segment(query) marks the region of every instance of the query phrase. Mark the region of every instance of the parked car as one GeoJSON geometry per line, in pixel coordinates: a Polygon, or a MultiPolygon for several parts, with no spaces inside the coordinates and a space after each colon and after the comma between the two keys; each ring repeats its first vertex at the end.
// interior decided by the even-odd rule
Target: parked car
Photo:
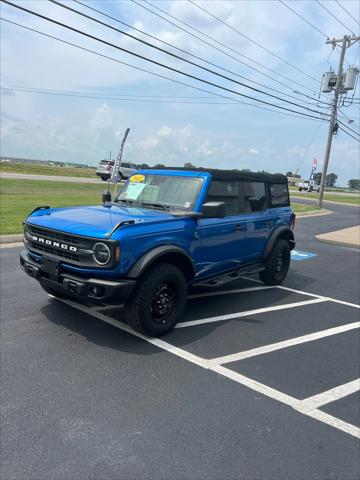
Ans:
{"type": "MultiPolygon", "coordinates": [[[[112,174],[113,169],[115,161],[111,160],[101,160],[98,166],[96,171],[96,175],[100,177],[101,179],[105,181],[109,180],[112,174]]],[[[120,176],[120,180],[122,179],[126,179],[130,176],[136,171],[137,167],[135,164],[130,163],[126,162],[122,162],[119,172],[120,176]]]]}
{"type": "Polygon", "coordinates": [[[131,327],[145,335],[160,336],[170,331],[182,317],[186,302],[188,287],[193,286],[215,287],[243,276],[258,273],[265,284],[272,285],[280,284],[286,277],[290,263],[290,251],[295,247],[294,234],[295,215],[290,207],[287,177],[280,175],[197,169],[138,170],[122,187],[112,202],[109,192],[103,192],[103,205],[59,208],[38,207],[24,221],[24,237],[25,249],[20,256],[21,266],[26,273],[37,280],[46,292],[56,297],[90,301],[101,304],[125,304],[124,318],[131,327]]]}
{"type": "Polygon", "coordinates": [[[320,186],[319,184],[311,183],[309,181],[299,182],[298,187],[299,191],[305,190],[309,192],[310,192],[314,191],[319,193],[320,191],[320,186]]]}

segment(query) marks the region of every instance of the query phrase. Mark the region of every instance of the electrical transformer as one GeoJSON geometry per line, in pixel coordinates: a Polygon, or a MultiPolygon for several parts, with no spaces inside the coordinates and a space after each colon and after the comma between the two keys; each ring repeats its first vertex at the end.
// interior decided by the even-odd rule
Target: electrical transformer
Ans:
{"type": "Polygon", "coordinates": [[[355,86],[357,76],[359,72],[358,68],[353,67],[349,67],[345,74],[344,80],[343,82],[342,89],[346,91],[353,90],[355,86]]]}
{"type": "Polygon", "coordinates": [[[323,77],[322,92],[325,93],[330,93],[335,86],[336,86],[337,78],[335,72],[331,71],[327,72],[326,72],[323,77]]]}

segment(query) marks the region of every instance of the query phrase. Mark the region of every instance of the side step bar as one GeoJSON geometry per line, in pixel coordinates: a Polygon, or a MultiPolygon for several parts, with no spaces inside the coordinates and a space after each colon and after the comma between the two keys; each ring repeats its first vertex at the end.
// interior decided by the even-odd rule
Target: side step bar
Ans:
{"type": "Polygon", "coordinates": [[[245,266],[237,270],[215,277],[194,283],[193,285],[197,287],[218,287],[225,284],[236,280],[244,276],[252,275],[261,271],[265,269],[264,264],[260,263],[245,266]]]}

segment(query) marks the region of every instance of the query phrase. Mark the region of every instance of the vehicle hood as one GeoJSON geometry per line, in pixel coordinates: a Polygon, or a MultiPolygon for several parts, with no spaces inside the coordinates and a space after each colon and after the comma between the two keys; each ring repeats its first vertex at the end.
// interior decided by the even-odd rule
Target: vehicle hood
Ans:
{"type": "Polygon", "coordinates": [[[79,235],[91,237],[104,238],[110,233],[117,224],[131,220],[135,223],[150,223],[173,219],[175,217],[168,212],[136,207],[126,207],[114,205],[110,206],[85,206],[79,207],[57,208],[42,210],[38,210],[28,217],[27,223],[37,226],[79,235]]]}

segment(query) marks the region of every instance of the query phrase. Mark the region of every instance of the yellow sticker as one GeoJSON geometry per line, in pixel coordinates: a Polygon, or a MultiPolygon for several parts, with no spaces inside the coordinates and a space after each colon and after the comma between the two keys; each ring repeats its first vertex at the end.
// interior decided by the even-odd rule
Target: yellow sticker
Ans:
{"type": "Polygon", "coordinates": [[[132,175],[134,176],[130,177],[130,182],[141,182],[145,180],[145,176],[141,174],[136,174],[138,175],[132,175]]]}

